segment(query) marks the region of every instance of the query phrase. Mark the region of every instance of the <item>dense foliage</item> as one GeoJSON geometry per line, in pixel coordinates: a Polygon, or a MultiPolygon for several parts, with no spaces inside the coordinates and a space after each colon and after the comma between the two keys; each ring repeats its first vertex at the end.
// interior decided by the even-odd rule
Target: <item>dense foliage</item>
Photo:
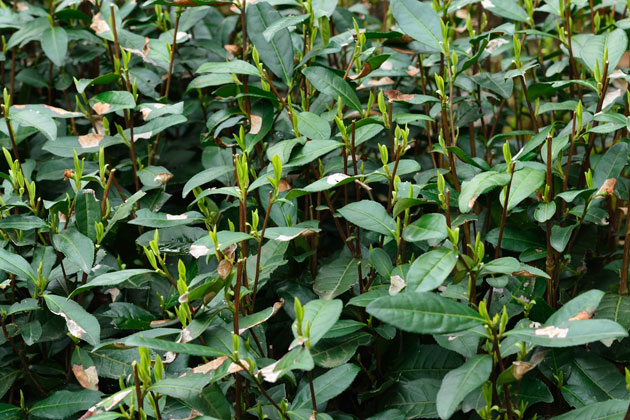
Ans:
{"type": "Polygon", "coordinates": [[[148,419],[401,420],[414,418],[608,420],[629,420],[630,359],[628,278],[630,254],[629,103],[628,3],[614,0],[364,0],[150,1],[73,0],[0,0],[0,71],[3,99],[0,126],[2,194],[0,200],[0,419],[148,419]]]}

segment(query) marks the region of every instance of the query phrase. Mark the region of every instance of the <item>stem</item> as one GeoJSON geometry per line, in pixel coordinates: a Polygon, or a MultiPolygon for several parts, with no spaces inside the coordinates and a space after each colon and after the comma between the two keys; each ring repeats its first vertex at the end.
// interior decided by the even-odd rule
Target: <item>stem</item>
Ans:
{"type": "Polygon", "coordinates": [[[308,370],[308,375],[310,391],[311,395],[313,412],[317,413],[317,408],[315,392],[313,382],[312,374],[312,370],[310,370],[309,372],[308,370]]]}
{"type": "MultiPolygon", "coordinates": [[[[132,163],[133,172],[136,191],[140,190],[140,182],[137,174],[138,170],[137,165],[135,149],[135,143],[133,121],[131,110],[124,110],[127,128],[130,130],[130,156],[132,163]]],[[[114,5],[112,3],[110,6],[112,29],[114,40],[114,50],[116,59],[120,61],[120,50],[116,25],[114,5]]],[[[125,70],[126,89],[131,94],[131,86],[128,71],[125,70]]]]}
{"type": "MultiPolygon", "coordinates": [[[[173,42],[171,48],[171,53],[169,63],[169,67],[165,89],[163,97],[168,100],[169,91],[171,82],[175,56],[177,44],[177,36],[178,30],[181,14],[181,10],[179,7],[176,12],[176,17],[174,29],[174,35],[173,42]]],[[[157,152],[162,132],[157,134],[155,142],[151,148],[148,159],[148,165],[151,165],[155,156],[157,152]]]]}
{"type": "Polygon", "coordinates": [[[133,373],[135,390],[136,394],[138,409],[136,412],[136,416],[137,420],[141,420],[141,416],[140,412],[143,408],[143,399],[141,387],[137,369],[137,362],[134,360],[132,363],[132,369],[133,373]]]}
{"type": "MultiPolygon", "coordinates": [[[[591,131],[589,135],[587,148],[585,154],[582,164],[581,169],[581,175],[580,182],[577,188],[582,188],[584,177],[584,173],[590,165],[590,155],[594,146],[595,132],[591,131]]],[[[602,88],[594,115],[598,114],[602,108],[604,98],[606,94],[608,83],[608,69],[609,63],[607,60],[604,65],[604,71],[602,75],[602,81],[601,79],[602,88]]],[[[597,126],[599,122],[594,120],[593,122],[591,130],[597,126]]]]}
{"type": "Polygon", "coordinates": [[[114,174],[116,170],[115,168],[114,168],[110,170],[109,176],[103,196],[101,204],[101,213],[102,217],[104,217],[106,209],[106,205],[108,197],[108,194],[111,187],[112,182],[114,179],[114,174]]]}
{"type": "Polygon", "coordinates": [[[254,285],[252,295],[251,312],[253,313],[255,309],[255,302],[259,279],[260,271],[260,267],[261,253],[262,243],[268,222],[270,213],[271,207],[273,203],[272,196],[273,198],[273,191],[269,191],[269,199],[262,228],[260,242],[259,240],[257,251],[256,264],[254,285]]]}
{"type": "MultiPolygon", "coordinates": [[[[619,287],[619,294],[624,295],[628,294],[628,271],[630,256],[630,211],[626,211],[626,220],[624,242],[624,247],[623,260],[620,280],[619,287]]],[[[630,204],[630,193],[629,191],[628,203],[630,204]]],[[[626,417],[629,415],[627,413],[626,417]]]]}

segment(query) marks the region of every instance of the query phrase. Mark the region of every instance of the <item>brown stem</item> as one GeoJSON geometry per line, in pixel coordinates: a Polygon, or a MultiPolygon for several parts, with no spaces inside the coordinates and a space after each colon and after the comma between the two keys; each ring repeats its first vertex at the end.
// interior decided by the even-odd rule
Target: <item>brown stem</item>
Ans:
{"type": "Polygon", "coordinates": [[[527,105],[535,132],[538,133],[539,130],[537,120],[531,103],[527,97],[527,88],[524,75],[517,78],[520,80],[523,90],[523,94],[527,105]]]}
{"type": "Polygon", "coordinates": [[[273,191],[270,191],[269,194],[267,207],[263,223],[260,240],[258,244],[256,261],[255,276],[254,284],[252,294],[251,312],[253,313],[255,310],[255,302],[257,291],[259,279],[260,271],[260,267],[261,253],[262,243],[268,222],[272,204],[273,191]]]}
{"type": "MultiPolygon", "coordinates": [[[[619,287],[619,294],[624,295],[628,294],[628,272],[630,257],[630,209],[627,209],[626,214],[626,222],[624,240],[624,248],[622,268],[621,273],[619,287]]],[[[630,206],[630,192],[629,190],[628,202],[628,206],[630,206]]]]}
{"type": "MultiPolygon", "coordinates": [[[[169,67],[167,76],[165,89],[163,97],[168,100],[174,64],[174,60],[176,52],[177,42],[177,36],[181,13],[181,11],[179,8],[176,12],[176,17],[174,29],[174,37],[173,42],[171,48],[171,53],[169,63],[169,67]]],[[[157,134],[156,139],[153,145],[150,149],[148,160],[148,165],[151,165],[154,159],[157,152],[162,132],[157,134]]]]}
{"type": "Polygon", "coordinates": [[[312,374],[312,370],[311,369],[308,373],[309,385],[311,396],[313,412],[317,413],[317,408],[315,392],[313,382],[312,374]]]}
{"type": "Polygon", "coordinates": [[[108,179],[104,193],[102,198],[101,207],[101,214],[103,218],[105,216],[106,206],[107,201],[110,188],[111,188],[112,181],[114,180],[114,174],[116,170],[117,169],[113,168],[110,171],[108,179]]]}
{"type": "Polygon", "coordinates": [[[132,367],[136,397],[138,406],[138,410],[136,412],[136,419],[141,420],[141,416],[140,412],[143,408],[143,399],[141,387],[137,367],[137,362],[134,360],[132,363],[132,367]]]}
{"type": "MultiPolygon", "coordinates": [[[[589,135],[587,146],[582,164],[581,169],[579,188],[583,185],[584,174],[589,166],[590,168],[590,155],[594,146],[595,134],[592,130],[589,135]]],[[[607,60],[604,65],[604,70],[601,81],[602,85],[602,90],[599,96],[598,103],[594,115],[597,115],[601,111],[603,104],[604,98],[606,94],[608,85],[608,69],[609,63],[607,60]]],[[[592,129],[598,125],[598,121],[593,121],[592,129]]]]}

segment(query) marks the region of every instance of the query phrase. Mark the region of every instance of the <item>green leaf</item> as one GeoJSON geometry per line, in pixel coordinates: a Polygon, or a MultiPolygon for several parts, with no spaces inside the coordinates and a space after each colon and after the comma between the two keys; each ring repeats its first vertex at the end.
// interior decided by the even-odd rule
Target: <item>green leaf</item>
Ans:
{"type": "Polygon", "coordinates": [[[556,205],[554,201],[547,203],[540,203],[537,207],[534,213],[534,219],[540,223],[543,223],[550,219],[555,215],[556,209],[556,205]]]}
{"type": "Polygon", "coordinates": [[[88,193],[84,190],[77,192],[75,208],[75,215],[77,228],[82,234],[87,236],[91,241],[96,241],[96,233],[95,222],[99,222],[101,219],[101,209],[93,191],[88,193]]]}
{"type": "Polygon", "coordinates": [[[342,365],[351,359],[355,354],[358,347],[370,344],[372,341],[372,334],[365,332],[358,332],[351,335],[332,339],[327,339],[321,340],[318,344],[312,351],[312,356],[314,361],[318,366],[326,368],[333,368],[342,365]]]}
{"type": "Polygon", "coordinates": [[[562,415],[553,417],[552,420],[622,420],[628,408],[630,401],[628,400],[611,400],[609,401],[594,403],[578,409],[570,411],[562,415]]]}
{"type": "Polygon", "coordinates": [[[624,29],[617,28],[612,31],[598,35],[588,34],[578,34],[572,37],[572,44],[574,56],[584,62],[590,71],[592,73],[598,62],[601,70],[603,70],[604,54],[606,47],[608,47],[608,58],[609,64],[608,68],[610,73],[615,69],[621,58],[627,49],[628,39],[624,29]]]}
{"type": "Polygon", "coordinates": [[[180,354],[185,354],[197,356],[215,357],[226,356],[231,354],[207,345],[203,345],[187,343],[179,343],[156,338],[148,338],[141,335],[132,336],[124,340],[125,345],[130,346],[144,347],[155,350],[163,351],[167,351],[180,354]]]}
{"type": "Polygon", "coordinates": [[[77,288],[71,293],[70,298],[71,298],[92,288],[97,287],[108,286],[110,287],[117,286],[126,281],[136,276],[154,272],[152,270],[144,269],[129,269],[127,270],[121,270],[103,274],[93,279],[86,284],[77,288]]]}
{"type": "MultiPolygon", "coordinates": [[[[41,132],[48,140],[53,141],[57,138],[57,127],[54,121],[50,116],[31,110],[25,110],[20,112],[10,113],[10,119],[13,124],[17,124],[28,127],[32,127],[41,132]]],[[[15,125],[13,129],[16,129],[15,125]]]]}
{"type": "MultiPolygon", "coordinates": [[[[310,345],[314,346],[339,319],[343,305],[341,300],[326,300],[318,299],[308,302],[304,307],[304,322],[308,321],[310,328],[310,345]]],[[[294,337],[298,338],[297,331],[297,321],[294,321],[291,327],[293,332],[294,337]]],[[[304,328],[305,324],[301,327],[304,328]]]]}
{"type": "Polygon", "coordinates": [[[480,273],[483,275],[485,274],[496,273],[510,274],[517,271],[521,268],[521,263],[516,259],[512,257],[503,257],[501,258],[495,259],[487,263],[483,264],[482,269],[480,273]]]}
{"type": "Polygon", "coordinates": [[[159,212],[154,212],[148,209],[144,208],[136,212],[136,218],[127,222],[130,224],[154,228],[163,228],[200,223],[204,221],[204,217],[201,213],[194,211],[190,211],[179,215],[175,215],[159,212]]]}
{"type": "Polygon", "coordinates": [[[628,159],[628,143],[620,142],[611,147],[598,162],[593,174],[593,187],[600,188],[607,179],[618,177],[626,164],[628,159]]]}
{"type": "Polygon", "coordinates": [[[443,380],[437,396],[437,410],[441,419],[449,419],[457,409],[460,404],[468,394],[485,383],[489,378],[492,371],[492,358],[488,355],[478,355],[465,362],[462,366],[447,373],[443,380]]]}
{"type": "Polygon", "coordinates": [[[105,235],[114,227],[117,222],[128,217],[136,202],[147,194],[143,191],[137,191],[136,193],[126,199],[125,202],[120,205],[114,209],[114,213],[109,221],[105,230],[105,235]]]}
{"type": "Polygon", "coordinates": [[[512,0],[489,0],[488,3],[490,3],[484,7],[489,11],[498,16],[521,22],[527,22],[529,17],[527,13],[516,1],[512,0]]]}
{"type": "Polygon", "coordinates": [[[107,73],[99,76],[93,79],[80,79],[75,82],[75,85],[78,93],[81,94],[84,92],[87,87],[95,85],[108,84],[112,83],[120,79],[120,75],[116,73],[107,73]]]}
{"type": "MultiPolygon", "coordinates": [[[[317,404],[323,404],[340,394],[349,387],[360,370],[359,367],[353,364],[346,364],[333,369],[319,376],[313,380],[313,387],[315,392],[317,404]]],[[[294,399],[291,409],[298,409],[312,406],[311,399],[311,393],[308,381],[302,383],[294,399]]]]}
{"type": "Polygon", "coordinates": [[[266,42],[270,42],[277,32],[283,29],[287,29],[292,26],[295,26],[303,22],[310,17],[310,14],[301,14],[303,15],[290,16],[286,16],[272,23],[268,28],[263,31],[263,36],[266,42]]]}
{"type": "Polygon", "coordinates": [[[58,391],[46,398],[37,402],[29,410],[29,414],[37,417],[49,419],[66,419],[72,417],[75,413],[86,410],[99,401],[101,393],[97,391],[85,390],[79,391],[58,391]]]}
{"type": "Polygon", "coordinates": [[[324,265],[320,268],[312,289],[323,299],[332,299],[342,294],[348,290],[359,281],[357,265],[360,263],[360,260],[347,256],[342,255],[324,265]]]}
{"type": "Polygon", "coordinates": [[[232,61],[222,62],[210,62],[202,64],[195,73],[231,74],[241,74],[261,77],[258,69],[253,65],[247,62],[237,59],[232,61]]]}
{"type": "Polygon", "coordinates": [[[355,92],[347,82],[330,70],[323,67],[315,66],[305,68],[302,72],[315,88],[319,91],[335,99],[339,98],[340,96],[344,104],[360,112],[362,111],[362,106],[355,92]]]}
{"type": "Polygon", "coordinates": [[[310,112],[302,112],[298,114],[298,129],[301,135],[303,135],[310,139],[329,139],[331,135],[330,123],[318,115],[310,112]]]}
{"type": "Polygon", "coordinates": [[[446,219],[443,214],[433,213],[425,214],[419,219],[407,226],[403,230],[403,239],[408,242],[416,242],[426,240],[444,240],[447,236],[446,223],[446,219]]]}
{"type": "Polygon", "coordinates": [[[47,228],[48,226],[46,222],[38,217],[24,214],[16,215],[10,215],[0,219],[0,228],[5,229],[29,230],[36,229],[47,228]]]}
{"type": "Polygon", "coordinates": [[[458,200],[459,208],[461,213],[467,213],[471,211],[476,201],[479,196],[488,192],[497,187],[507,185],[510,181],[510,175],[505,173],[491,172],[483,172],[475,176],[470,181],[464,181],[461,186],[461,191],[458,200]]]}
{"type": "Polygon", "coordinates": [[[174,398],[185,399],[189,399],[198,396],[202,390],[210,381],[212,379],[210,375],[202,374],[193,374],[180,377],[163,379],[155,383],[149,387],[149,391],[169,396],[174,398]]]}
{"type": "Polygon", "coordinates": [[[59,26],[52,26],[45,30],[42,35],[41,42],[42,49],[48,58],[58,67],[62,67],[65,61],[65,57],[67,53],[68,41],[68,37],[63,27],[59,26]]]}
{"type": "Polygon", "coordinates": [[[185,403],[206,416],[197,417],[198,420],[231,420],[231,406],[221,388],[217,384],[213,384],[203,389],[203,390],[200,394],[192,398],[187,399],[185,403]]]}
{"type": "Polygon", "coordinates": [[[557,225],[553,225],[551,230],[551,234],[550,241],[552,247],[557,251],[561,253],[564,251],[572,235],[573,230],[578,225],[571,225],[563,227],[557,225]]]}
{"type": "Polygon", "coordinates": [[[34,282],[37,282],[37,275],[28,262],[21,256],[0,248],[0,270],[13,274],[21,278],[28,279],[34,282]]]}
{"type": "Polygon", "coordinates": [[[441,52],[442,37],[439,16],[428,3],[420,2],[412,0],[393,0],[391,6],[391,11],[397,23],[404,32],[428,48],[428,52],[441,52]]]}
{"type": "Polygon", "coordinates": [[[361,228],[379,233],[391,237],[395,237],[396,226],[395,222],[384,207],[379,203],[369,200],[364,200],[351,203],[338,210],[338,211],[345,219],[361,228]]]}
{"type": "Polygon", "coordinates": [[[280,77],[288,84],[292,78],[294,69],[293,54],[293,46],[290,33],[286,28],[277,30],[277,31],[270,41],[265,41],[264,32],[283,17],[268,3],[264,2],[258,3],[249,3],[246,9],[247,29],[249,38],[258,51],[261,61],[276,75],[280,77]]]}
{"type": "Polygon", "coordinates": [[[53,243],[56,249],[64,254],[70,261],[81,269],[85,273],[90,273],[94,262],[94,244],[89,238],[72,228],[70,229],[61,231],[53,236],[53,243]]]}
{"type": "Polygon", "coordinates": [[[367,312],[384,322],[391,324],[400,329],[405,331],[422,334],[430,334],[451,333],[473,328],[483,323],[483,318],[465,304],[454,301],[429,292],[413,292],[382,297],[369,304],[367,308],[367,312]]]}
{"type": "Polygon", "coordinates": [[[624,377],[619,371],[614,364],[604,359],[593,354],[589,354],[580,352],[570,363],[571,374],[567,378],[566,383],[562,388],[562,392],[568,403],[575,407],[578,407],[612,399],[622,399],[628,395],[624,377]]]}
{"type": "MultiPolygon", "coordinates": [[[[537,235],[530,231],[517,229],[510,227],[505,227],[500,248],[507,250],[517,252],[522,252],[530,248],[544,248],[544,246],[537,235]]],[[[494,246],[497,246],[499,229],[498,227],[491,230],[486,236],[487,241],[494,246]]]]}
{"type": "Polygon", "coordinates": [[[182,192],[182,197],[185,198],[194,188],[213,181],[227,174],[234,172],[234,166],[225,166],[213,167],[197,173],[188,180],[184,186],[182,192]]]}
{"type": "Polygon", "coordinates": [[[44,295],[46,303],[50,311],[57,315],[61,316],[66,320],[66,324],[70,334],[85,341],[93,346],[98,346],[100,342],[100,325],[95,317],[86,311],[82,306],[75,302],[63,297],[55,295],[44,295]]]}
{"type": "MultiPolygon", "coordinates": [[[[507,208],[508,212],[513,209],[524,200],[534,193],[539,188],[545,183],[545,173],[543,170],[539,170],[528,167],[525,167],[514,172],[511,184],[507,208]]],[[[505,200],[505,193],[503,190],[500,195],[501,204],[504,206],[505,200]]]]}
{"type": "Polygon", "coordinates": [[[520,340],[536,345],[547,347],[568,347],[581,345],[601,340],[615,338],[622,338],[628,336],[627,330],[615,322],[604,319],[587,319],[576,321],[568,321],[554,325],[547,322],[545,327],[515,330],[506,332],[506,336],[513,335],[520,340]]]}
{"type": "Polygon", "coordinates": [[[9,404],[0,403],[0,420],[21,420],[25,418],[20,408],[9,404]]]}
{"type": "Polygon", "coordinates": [[[433,290],[441,285],[451,272],[457,263],[458,253],[452,249],[440,248],[423,254],[412,263],[406,277],[407,286],[406,291],[411,292],[425,292],[433,290]]]}
{"type": "Polygon", "coordinates": [[[98,115],[102,115],[121,110],[135,108],[136,104],[133,95],[126,91],[109,91],[98,94],[90,99],[90,104],[92,108],[98,115]]]}
{"type": "Polygon", "coordinates": [[[611,294],[605,294],[601,300],[597,308],[597,312],[595,314],[594,318],[608,319],[618,323],[623,326],[626,330],[630,330],[630,297],[621,295],[611,294]]]}
{"type": "Polygon", "coordinates": [[[313,359],[309,350],[302,346],[298,346],[287,353],[279,360],[261,369],[260,370],[265,381],[273,383],[291,371],[296,370],[311,371],[314,367],[313,359]]]}

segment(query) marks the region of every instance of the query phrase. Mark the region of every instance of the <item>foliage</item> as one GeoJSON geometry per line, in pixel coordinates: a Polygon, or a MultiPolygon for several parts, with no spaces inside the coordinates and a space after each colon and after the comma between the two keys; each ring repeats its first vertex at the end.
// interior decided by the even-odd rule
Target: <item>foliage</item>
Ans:
{"type": "Polygon", "coordinates": [[[264,0],[36,1],[0,0],[0,74],[4,93],[0,126],[2,194],[0,198],[0,419],[232,419],[320,420],[445,418],[502,419],[629,419],[630,362],[628,278],[630,255],[629,109],[628,3],[610,0],[365,0],[264,0]]]}

